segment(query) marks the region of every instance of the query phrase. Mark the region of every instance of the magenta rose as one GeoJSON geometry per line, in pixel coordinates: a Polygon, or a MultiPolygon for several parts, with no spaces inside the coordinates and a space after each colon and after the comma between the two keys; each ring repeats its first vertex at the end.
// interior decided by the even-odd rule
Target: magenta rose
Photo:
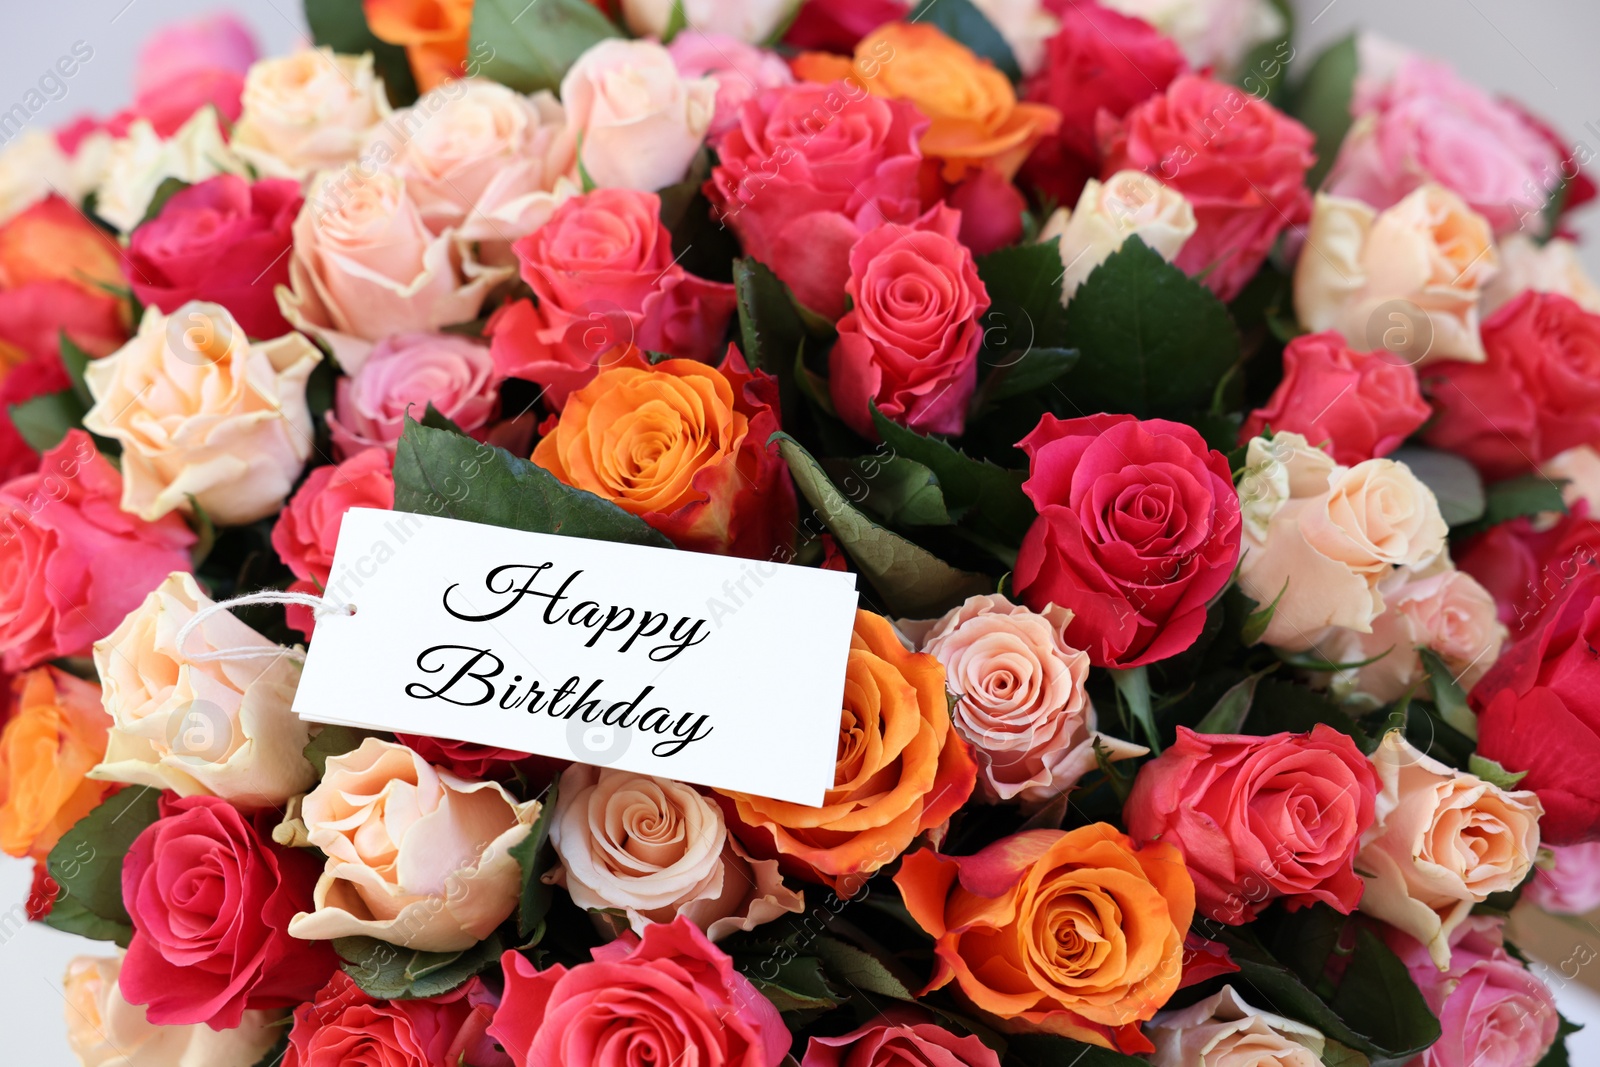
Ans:
{"type": "Polygon", "coordinates": [[[287,933],[288,922],[297,912],[312,910],[312,892],[322,866],[309,851],[280,847],[270,840],[277,814],[263,811],[250,820],[228,802],[211,795],[176,799],[163,797],[160,817],[138,835],[123,858],[122,897],[135,928],[119,977],[120,990],[129,1003],[145,1005],[149,1021],[158,1025],[207,1024],[216,1030],[238,1026],[244,1010],[286,1008],[310,999],[328,980],[338,961],[329,943],[298,940],[287,933]]]}
{"type": "Polygon", "coordinates": [[[854,305],[838,324],[838,339],[829,359],[831,396],[841,418],[861,435],[877,440],[869,405],[874,403],[888,419],[924,433],[960,434],[963,430],[967,406],[976,385],[978,352],[984,333],[979,320],[990,304],[970,251],[958,239],[960,213],[938,204],[910,225],[886,224],[868,232],[851,248],[847,289],[854,305]]]}
{"type": "Polygon", "coordinates": [[[768,91],[743,106],[738,126],[715,141],[719,161],[704,189],[718,218],[735,232],[747,254],[772,268],[804,305],[834,320],[842,316],[852,248],[863,234],[886,223],[909,223],[922,212],[919,185],[922,157],[918,144],[929,123],[910,103],[871,96],[857,82],[805,83],[768,91]]]}
{"type": "Polygon", "coordinates": [[[511,1061],[486,1033],[497,1003],[493,993],[476,976],[444,995],[425,999],[379,1000],[368,996],[345,971],[336,971],[329,983],[308,1002],[295,1009],[282,1067],[459,1067],[510,1067],[511,1061]]]}
{"type": "Polygon", "coordinates": [[[1312,134],[1303,126],[1261,100],[1233,86],[1198,75],[1182,75],[1163,92],[1138,105],[1119,122],[1102,121],[1100,138],[1104,153],[1102,178],[1127,169],[1146,171],[1183,194],[1195,212],[1197,227],[1174,263],[1192,276],[1205,272],[1204,281],[1222,300],[1232,300],[1255,275],[1284,227],[1308,220],[1312,200],[1304,179],[1314,160],[1312,134]]]}
{"type": "Polygon", "coordinates": [[[130,283],[141,303],[171,313],[190,300],[214,302],[228,309],[251,338],[271,339],[291,331],[279,310],[274,293],[277,285],[288,285],[292,225],[302,203],[298,182],[267,179],[253,184],[235,175],[223,174],[178,191],[166,203],[158,215],[132,232],[128,251],[130,283]]]}
{"type": "Polygon", "coordinates": [[[1186,650],[1200,634],[1210,600],[1228,584],[1238,560],[1242,528],[1239,503],[1226,457],[1208,447],[1197,431],[1181,423],[1105,414],[1064,421],[1048,414],[1019,445],[1030,457],[1030,476],[1023,488],[1040,513],[1023,540],[1013,576],[1021,600],[1039,612],[1053,603],[1075,612],[1065,636],[1069,645],[1086,650],[1096,666],[1126,668],[1158,661],[1186,650]]]}
{"type": "Polygon", "coordinates": [[[339,380],[334,407],[326,415],[337,457],[344,460],[367,448],[376,447],[394,454],[407,416],[420,421],[429,404],[469,435],[477,436],[492,417],[497,406],[499,378],[489,349],[464,337],[447,334],[413,333],[387,336],[376,345],[354,376],[339,380]]]}
{"type": "Polygon", "coordinates": [[[0,486],[0,650],[0,668],[10,674],[59,657],[87,655],[93,642],[113,631],[171,572],[190,570],[189,549],[197,538],[175,512],[151,523],[121,509],[122,481],[119,471],[97,452],[88,433],[73,428],[61,443],[42,457],[36,473],[22,475],[0,486]]]}
{"type": "Polygon", "coordinates": [[[686,916],[679,916],[670,923],[648,925],[641,939],[629,934],[593,950],[593,961],[570,969],[559,963],[541,971],[514,949],[502,955],[506,991],[489,1032],[511,1056],[516,1067],[632,1067],[637,1064],[717,1064],[726,1067],[777,1067],[789,1051],[790,1035],[778,1012],[686,916]]]}
{"type": "Polygon", "coordinates": [[[1001,1067],[997,1054],[975,1036],[958,1036],[937,1023],[922,1020],[917,1014],[908,1010],[892,1012],[839,1037],[810,1037],[801,1067],[1001,1067]]]}

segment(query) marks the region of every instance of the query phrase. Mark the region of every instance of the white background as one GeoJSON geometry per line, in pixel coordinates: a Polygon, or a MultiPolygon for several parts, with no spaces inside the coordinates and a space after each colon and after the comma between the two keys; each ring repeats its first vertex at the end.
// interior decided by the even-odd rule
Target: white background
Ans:
{"type": "MultiPolygon", "coordinates": [[[[1310,61],[1321,46],[1360,26],[1451,60],[1469,80],[1514,96],[1573,138],[1600,152],[1600,136],[1583,129],[1588,121],[1600,128],[1600,66],[1593,51],[1600,40],[1600,6],[1586,0],[1293,0],[1299,15],[1297,67],[1310,61]]],[[[152,30],[167,21],[227,7],[241,13],[256,31],[266,53],[290,50],[304,33],[299,0],[93,0],[4,0],[6,18],[0,24],[0,112],[17,103],[43,72],[80,39],[94,48],[94,56],[69,82],[66,98],[48,104],[33,119],[44,128],[59,125],[83,111],[112,112],[129,101],[137,47],[152,30]]],[[[0,1034],[6,1046],[0,1060],[37,1067],[71,1067],[73,1060],[64,1043],[59,980],[68,958],[99,947],[33,924],[13,934],[30,879],[29,865],[0,856],[0,1034]]],[[[1592,1025],[1571,1042],[1574,1064],[1600,1064],[1600,998],[1573,983],[1554,983],[1567,1016],[1592,1025]]],[[[1584,255],[1591,272],[1600,277],[1600,210],[1593,210],[1578,225],[1591,242],[1584,255]]]]}

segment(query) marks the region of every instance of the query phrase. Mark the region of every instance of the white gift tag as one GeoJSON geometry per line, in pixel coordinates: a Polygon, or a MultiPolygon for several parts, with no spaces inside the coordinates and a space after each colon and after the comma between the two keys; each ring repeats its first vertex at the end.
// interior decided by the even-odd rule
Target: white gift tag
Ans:
{"type": "Polygon", "coordinates": [[[818,806],[833,783],[846,664],[857,599],[853,574],[783,564],[519,531],[431,516],[358,508],[344,516],[325,599],[356,611],[319,618],[294,703],[296,713],[308,720],[469,741],[818,806]]]}

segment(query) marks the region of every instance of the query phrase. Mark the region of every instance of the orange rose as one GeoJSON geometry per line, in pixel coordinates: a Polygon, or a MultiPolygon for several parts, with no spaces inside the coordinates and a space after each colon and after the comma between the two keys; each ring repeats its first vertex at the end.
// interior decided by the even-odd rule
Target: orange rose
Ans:
{"type": "Polygon", "coordinates": [[[877,870],[897,858],[918,835],[940,826],[972,795],[978,769],[965,744],[951,726],[942,665],[931,655],[907,651],[886,618],[858,610],[848,661],[834,785],[818,808],[737,793],[726,793],[749,847],[779,859],[784,869],[797,876],[824,883],[846,897],[877,870]]]}
{"type": "Polygon", "coordinates": [[[793,486],[776,448],[766,444],[778,427],[776,382],[767,374],[749,371],[738,349],[732,345],[720,369],[687,359],[669,359],[651,367],[635,349],[604,357],[608,368],[569,397],[558,419],[537,446],[531,459],[566,483],[593,493],[640,517],[685,549],[767,558],[792,536],[795,507],[793,486]]]}
{"type": "Polygon", "coordinates": [[[115,242],[66,200],[54,195],[33,205],[0,228],[0,290],[9,290],[35,281],[58,280],[70,282],[91,293],[103,296],[105,286],[118,290],[128,284],[121,268],[122,254],[115,242]]]}
{"type": "Polygon", "coordinates": [[[47,666],[21,674],[13,683],[14,699],[11,717],[0,734],[0,849],[11,856],[44,859],[63,833],[98,804],[115,783],[88,780],[86,774],[105,756],[110,718],[101,706],[99,687],[47,666]]]}
{"type": "Polygon", "coordinates": [[[968,1001],[1022,1029],[1038,1029],[1131,1054],[1154,1050],[1138,1027],[1166,1003],[1179,986],[1184,942],[1194,910],[1195,888],[1178,848],[1165,842],[1140,847],[1109,824],[1097,823],[1070,831],[1033,830],[999,840],[972,856],[949,857],[927,849],[906,857],[894,879],[913,918],[936,939],[936,969],[924,994],[955,979],[968,1001]]]}
{"type": "Polygon", "coordinates": [[[405,47],[419,90],[426,92],[453,78],[460,77],[469,41],[474,0],[363,0],[364,15],[374,36],[388,43],[405,47]]]}
{"type": "Polygon", "coordinates": [[[972,170],[988,167],[1009,181],[1040,140],[1058,129],[1061,114],[1049,105],[1018,101],[1012,83],[990,63],[928,23],[886,23],[858,43],[853,60],[822,53],[803,53],[791,63],[796,74],[804,80],[826,82],[852,78],[873,95],[908,100],[933,121],[920,143],[923,154],[943,160],[942,176],[949,182],[959,181],[972,170]]]}

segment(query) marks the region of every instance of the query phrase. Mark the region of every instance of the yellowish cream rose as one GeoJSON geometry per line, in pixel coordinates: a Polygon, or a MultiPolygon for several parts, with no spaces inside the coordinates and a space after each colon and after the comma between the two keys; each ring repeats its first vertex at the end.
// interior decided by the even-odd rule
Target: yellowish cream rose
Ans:
{"type": "Polygon", "coordinates": [[[195,112],[170,138],[161,138],[147,120],[137,119],[131,124],[125,136],[112,143],[107,154],[96,197],[95,213],[126,235],[141,223],[157,190],[165,179],[176,178],[192,185],[225,172],[248,177],[249,167],[229,146],[216,110],[208,104],[195,112]]]}
{"type": "Polygon", "coordinates": [[[1160,1012],[1144,1029],[1156,1049],[1148,1057],[1155,1067],[1321,1067],[1326,1040],[1320,1032],[1302,1023],[1252,1007],[1229,984],[1214,995],[1184,1009],[1160,1012]]]}
{"type": "Polygon", "coordinates": [[[242,112],[231,139],[233,150],[263,177],[306,181],[318,171],[337,168],[358,159],[368,135],[391,114],[382,79],[375,72],[373,55],[339,55],[324,47],[258,60],[246,75],[242,96],[242,112]]]}
{"type": "Polygon", "coordinates": [[[1580,445],[1560,453],[1541,465],[1540,471],[1546,478],[1567,483],[1563,487],[1563,498],[1569,509],[1581,502],[1586,502],[1591,516],[1600,515],[1600,452],[1590,445],[1580,445]]]}
{"type": "Polygon", "coordinates": [[[28,129],[0,149],[0,224],[58,191],[63,195],[76,198],[82,191],[74,188],[72,164],[61,150],[54,136],[44,130],[28,129]]]}
{"type": "Polygon", "coordinates": [[[1039,234],[1040,242],[1059,237],[1059,252],[1063,268],[1062,303],[1067,304],[1086,278],[1133,234],[1170,262],[1176,257],[1197,227],[1193,210],[1183,194],[1144,172],[1127,170],[1116,173],[1104,182],[1089,179],[1074,209],[1057,208],[1039,234]]]}

